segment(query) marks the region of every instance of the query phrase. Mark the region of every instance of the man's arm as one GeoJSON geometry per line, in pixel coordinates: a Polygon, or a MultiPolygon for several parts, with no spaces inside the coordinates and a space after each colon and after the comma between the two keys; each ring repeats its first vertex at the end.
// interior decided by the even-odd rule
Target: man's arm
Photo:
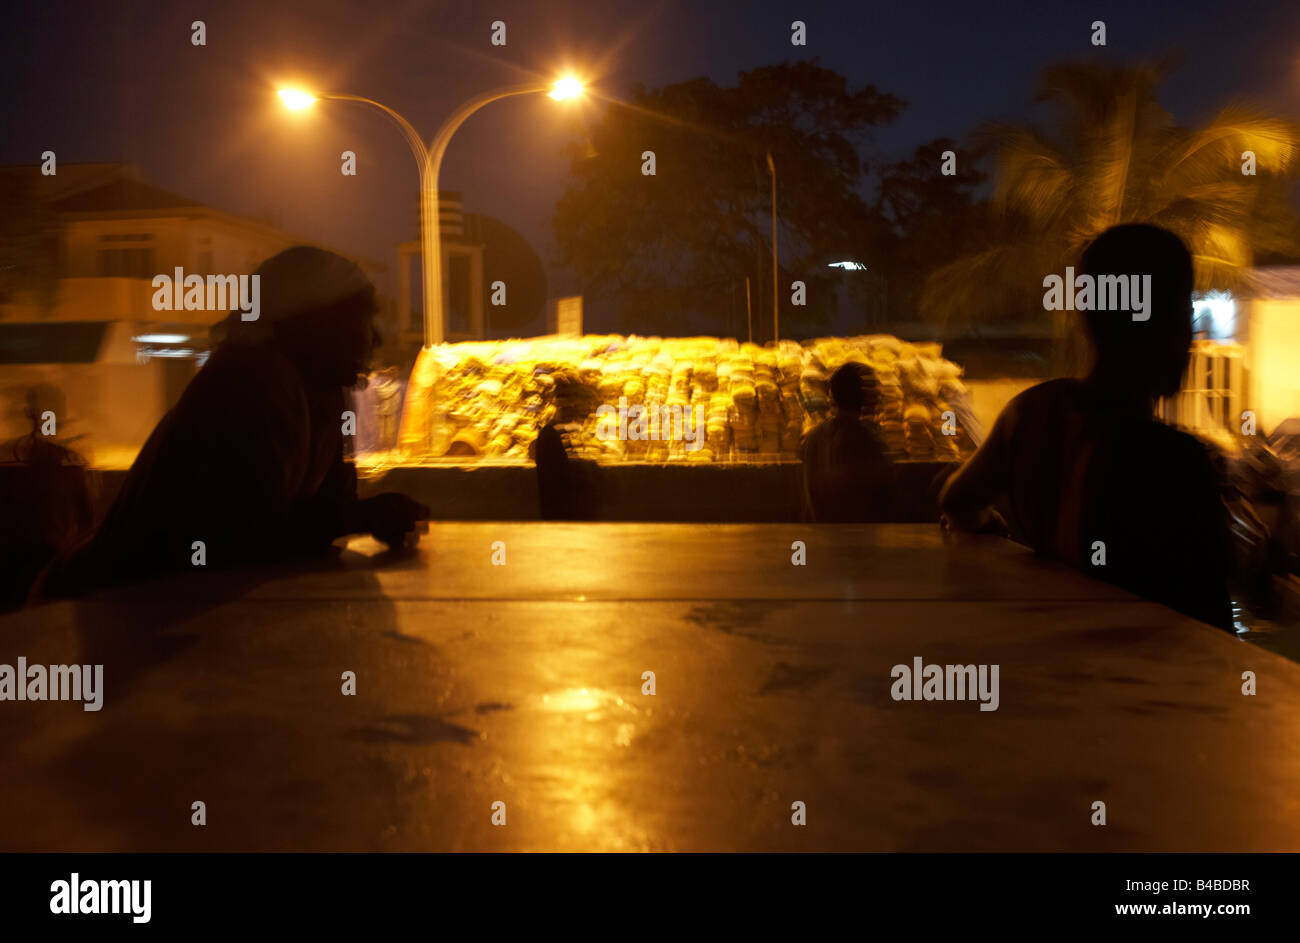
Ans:
{"type": "Polygon", "coordinates": [[[1022,406],[1019,395],[1009,403],[998,416],[990,433],[973,456],[947,480],[940,494],[940,507],[943,518],[951,528],[970,532],[979,532],[1001,524],[1001,519],[991,507],[1008,490],[1012,435],[1022,406]]]}
{"type": "Polygon", "coordinates": [[[1173,547],[1178,554],[1171,578],[1170,592],[1179,594],[1174,607],[1205,622],[1228,631],[1234,631],[1229,577],[1232,569],[1231,537],[1221,491],[1222,482],[1203,444],[1191,441],[1187,447],[1188,456],[1172,469],[1174,492],[1178,496],[1170,528],[1174,537],[1173,547]]]}

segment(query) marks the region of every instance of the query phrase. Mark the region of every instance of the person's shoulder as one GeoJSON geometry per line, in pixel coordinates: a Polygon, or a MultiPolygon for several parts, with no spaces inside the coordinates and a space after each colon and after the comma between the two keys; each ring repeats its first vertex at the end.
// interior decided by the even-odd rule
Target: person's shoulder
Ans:
{"type": "Polygon", "coordinates": [[[1012,435],[1016,429],[1026,422],[1033,428],[1036,424],[1030,417],[1044,416],[1075,401],[1077,397],[1078,381],[1067,378],[1059,378],[1045,381],[1031,386],[1012,397],[998,414],[991,437],[1012,435]]]}
{"type": "Polygon", "coordinates": [[[263,408],[289,408],[296,413],[301,410],[309,398],[307,389],[298,370],[291,361],[269,344],[228,344],[216,351],[195,377],[190,386],[199,394],[218,396],[232,404],[256,403],[263,408]]]}
{"type": "MultiPolygon", "coordinates": [[[[265,345],[229,345],[235,349],[218,349],[191,381],[165,418],[167,438],[209,439],[209,447],[218,451],[231,447],[232,443],[263,442],[269,437],[283,442],[287,448],[310,437],[313,411],[308,391],[292,363],[265,345]]],[[[164,428],[161,422],[156,434],[164,428]]]]}
{"type": "Polygon", "coordinates": [[[1148,451],[1154,456],[1160,458],[1177,467],[1216,475],[1221,455],[1216,447],[1194,435],[1159,421],[1154,421],[1144,430],[1148,451]]]}
{"type": "Polygon", "coordinates": [[[831,446],[832,442],[840,441],[844,435],[846,426],[842,417],[828,417],[813,427],[805,434],[802,444],[802,451],[805,458],[831,446]]]}
{"type": "Polygon", "coordinates": [[[1005,409],[1021,412],[1040,407],[1047,404],[1074,400],[1078,395],[1079,381],[1069,378],[1054,378],[1034,385],[1020,392],[1009,401],[1005,409]]]}
{"type": "Polygon", "coordinates": [[[808,430],[804,437],[805,445],[819,442],[827,436],[831,432],[833,420],[828,418],[818,423],[808,430]]]}
{"type": "Polygon", "coordinates": [[[563,434],[553,421],[541,427],[531,447],[535,457],[541,456],[543,459],[566,455],[563,434]]]}
{"type": "Polygon", "coordinates": [[[256,375],[275,381],[284,381],[294,378],[297,372],[291,361],[271,343],[228,343],[214,351],[205,367],[216,375],[256,375]]]}

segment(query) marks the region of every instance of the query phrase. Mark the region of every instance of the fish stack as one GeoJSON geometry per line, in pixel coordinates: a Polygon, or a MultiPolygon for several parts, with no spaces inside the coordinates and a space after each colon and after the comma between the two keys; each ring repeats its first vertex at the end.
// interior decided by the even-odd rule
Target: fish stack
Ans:
{"type": "Polygon", "coordinates": [[[938,404],[939,420],[932,425],[933,453],[935,460],[957,462],[961,459],[960,444],[960,432],[955,420],[955,413],[950,404],[941,400],[938,404]],[[951,422],[944,418],[945,414],[954,418],[951,422]]]}
{"type": "Polygon", "coordinates": [[[779,377],[776,352],[771,350],[758,350],[755,359],[755,388],[758,404],[758,419],[759,453],[775,455],[781,452],[781,433],[785,420],[780,404],[778,381],[779,377]]]}
{"type": "Polygon", "coordinates": [[[907,457],[916,460],[934,460],[934,440],[930,429],[932,418],[930,409],[924,403],[913,403],[904,410],[904,440],[907,457]]]}
{"type": "Polygon", "coordinates": [[[734,405],[730,394],[720,390],[709,395],[706,417],[706,442],[714,460],[725,460],[730,457],[732,438],[730,415],[734,405]]]}
{"type": "Polygon", "coordinates": [[[823,370],[814,363],[809,362],[801,371],[798,388],[800,406],[805,415],[805,431],[819,423],[830,415],[830,401],[828,385],[828,378],[823,370]]]}
{"type": "Polygon", "coordinates": [[[893,458],[956,460],[974,449],[969,434],[956,423],[953,405],[965,399],[958,366],[942,359],[939,345],[907,343],[885,335],[818,339],[803,345],[789,340],[769,348],[728,339],[594,336],[445,345],[430,352],[413,375],[400,440],[408,455],[525,461],[539,428],[556,416],[554,377],[563,372],[578,382],[577,403],[593,408],[569,438],[582,453],[602,461],[711,462],[797,457],[802,436],[832,413],[828,378],[848,361],[867,364],[875,371],[879,392],[875,422],[893,458]],[[643,424],[629,414],[629,427],[643,425],[654,438],[636,439],[621,434],[617,413],[594,408],[645,407],[643,424]],[[701,447],[686,448],[685,435],[702,435],[701,447]],[[662,407],[675,407],[679,423],[666,422],[662,407]],[[702,415],[705,427],[696,430],[695,420],[702,415]]]}
{"type": "Polygon", "coordinates": [[[904,396],[897,372],[891,366],[876,370],[879,387],[879,401],[877,409],[877,423],[887,451],[891,456],[900,457],[907,455],[904,425],[904,396]]]}
{"type": "Polygon", "coordinates": [[[752,456],[759,452],[758,405],[755,387],[754,364],[743,351],[731,358],[730,365],[730,393],[733,404],[729,414],[729,419],[732,430],[734,447],[739,457],[752,456]]]}

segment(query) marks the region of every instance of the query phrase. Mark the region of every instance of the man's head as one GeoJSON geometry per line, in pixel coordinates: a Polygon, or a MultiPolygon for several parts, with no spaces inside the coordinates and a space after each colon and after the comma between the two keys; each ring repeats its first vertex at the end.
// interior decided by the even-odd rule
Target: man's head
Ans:
{"type": "Polygon", "coordinates": [[[591,415],[599,405],[599,397],[595,390],[581,380],[576,373],[568,369],[562,369],[551,373],[552,384],[551,397],[556,409],[553,420],[558,423],[570,423],[579,422],[591,415]]]}
{"type": "Polygon", "coordinates": [[[1150,297],[1146,299],[1147,320],[1133,320],[1133,310],[1092,310],[1085,313],[1085,328],[1096,352],[1096,372],[1115,383],[1121,383],[1151,396],[1166,396],[1178,391],[1188,359],[1192,332],[1193,265],[1191,255],[1178,237],[1159,227],[1147,224],[1126,224],[1110,228],[1095,239],[1083,254],[1082,271],[1094,279],[1094,298],[1101,276],[1121,276],[1132,285],[1134,275],[1140,287],[1149,275],[1150,297]]]}
{"type": "Polygon", "coordinates": [[[874,371],[867,365],[856,362],[843,363],[833,374],[830,381],[830,390],[833,401],[840,412],[858,416],[876,411],[879,397],[878,383],[874,371]]]}
{"type": "Polygon", "coordinates": [[[379,340],[373,323],[377,307],[375,287],[356,264],[330,251],[300,245],[283,251],[263,262],[254,274],[260,280],[261,312],[259,322],[241,322],[236,313],[230,318],[228,341],[273,340],[312,382],[327,386],[351,386],[368,371],[372,352],[379,340]]]}

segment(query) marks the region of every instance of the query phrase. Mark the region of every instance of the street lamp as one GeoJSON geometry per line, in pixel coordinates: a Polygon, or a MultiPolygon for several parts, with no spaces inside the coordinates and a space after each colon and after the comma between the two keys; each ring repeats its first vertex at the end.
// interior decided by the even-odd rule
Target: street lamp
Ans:
{"type": "Polygon", "coordinates": [[[565,76],[555,82],[548,96],[558,101],[579,97],[583,92],[583,84],[573,76],[565,76]]]}
{"type": "Polygon", "coordinates": [[[299,110],[308,107],[318,99],[306,92],[295,89],[281,89],[278,93],[282,99],[286,107],[292,110],[299,110]]]}
{"type": "Polygon", "coordinates": [[[491,102],[518,95],[548,92],[552,99],[560,101],[579,97],[583,91],[583,84],[573,76],[564,76],[551,84],[533,83],[510,86],[483,93],[465,102],[446,119],[428,146],[407,120],[388,106],[361,96],[338,94],[313,95],[299,89],[282,89],[278,92],[286,107],[295,110],[306,108],[319,99],[358,102],[378,108],[396,123],[405,136],[416,160],[420,177],[424,324],[424,345],[426,349],[442,343],[444,315],[442,300],[441,239],[438,181],[442,160],[451,137],[470,115],[491,102]]]}

